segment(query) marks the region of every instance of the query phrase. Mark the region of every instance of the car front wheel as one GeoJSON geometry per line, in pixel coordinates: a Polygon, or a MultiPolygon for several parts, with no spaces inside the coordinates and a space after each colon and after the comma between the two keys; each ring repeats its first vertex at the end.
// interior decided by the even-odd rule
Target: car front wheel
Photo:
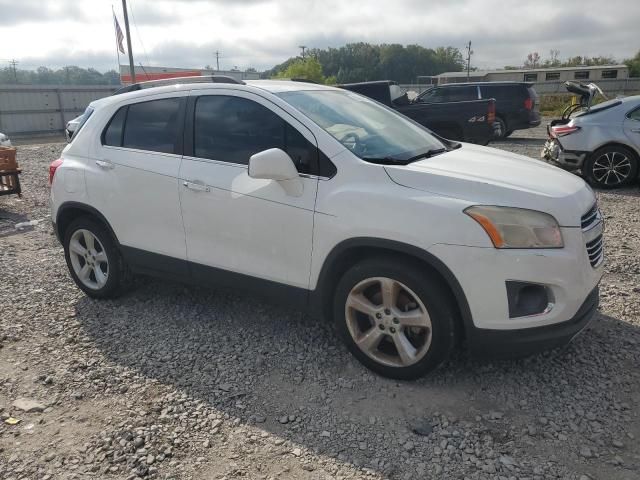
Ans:
{"type": "Polygon", "coordinates": [[[356,265],[346,272],[337,286],[334,304],[334,318],[338,332],[349,349],[360,362],[370,369],[384,376],[399,379],[415,379],[433,370],[448,358],[455,344],[455,309],[450,295],[439,282],[422,270],[401,259],[390,258],[366,260],[356,265]]]}
{"type": "Polygon", "coordinates": [[[617,146],[608,146],[598,150],[588,157],[583,168],[583,174],[589,181],[593,185],[601,188],[608,189],[620,187],[627,185],[633,181],[638,176],[638,162],[635,155],[626,148],[617,146]]]}

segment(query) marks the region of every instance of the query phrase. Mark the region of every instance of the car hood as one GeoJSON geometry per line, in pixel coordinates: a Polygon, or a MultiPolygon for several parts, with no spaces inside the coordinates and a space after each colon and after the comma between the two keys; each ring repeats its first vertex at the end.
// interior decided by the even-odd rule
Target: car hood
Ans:
{"type": "Polygon", "coordinates": [[[463,144],[461,148],[403,166],[385,166],[385,170],[395,183],[414,189],[469,201],[474,204],[498,205],[532,209],[552,214],[562,226],[573,227],[580,226],[580,217],[589,210],[595,201],[595,195],[589,186],[579,177],[555,167],[534,159],[496,149],[467,144],[463,144]]]}

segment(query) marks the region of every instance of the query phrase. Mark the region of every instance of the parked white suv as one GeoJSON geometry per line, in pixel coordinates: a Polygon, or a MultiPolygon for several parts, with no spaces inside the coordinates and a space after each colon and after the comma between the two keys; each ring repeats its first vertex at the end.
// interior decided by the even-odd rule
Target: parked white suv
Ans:
{"type": "Polygon", "coordinates": [[[598,284],[603,271],[602,222],[593,192],[582,179],[536,160],[480,146],[449,142],[383,105],[349,91],[307,83],[268,80],[231,83],[184,83],[142,89],[94,101],[73,139],[50,169],[52,218],[72,277],[83,291],[95,298],[114,297],[125,289],[133,273],[158,275],[189,282],[237,287],[331,318],[350,351],[367,367],[389,377],[412,379],[440,365],[461,340],[474,352],[495,355],[521,355],[567,343],[588,323],[598,306],[598,284]]]}

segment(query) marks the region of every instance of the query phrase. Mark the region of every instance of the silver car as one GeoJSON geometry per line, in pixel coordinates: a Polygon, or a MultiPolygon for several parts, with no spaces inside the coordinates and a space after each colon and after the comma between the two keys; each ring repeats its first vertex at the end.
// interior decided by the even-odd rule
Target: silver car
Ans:
{"type": "Polygon", "coordinates": [[[549,162],[567,170],[580,171],[583,177],[593,185],[602,188],[613,188],[627,185],[637,180],[640,161],[640,95],[610,100],[591,107],[587,106],[580,111],[562,119],[552,121],[548,128],[549,137],[542,152],[542,157],[549,162]]]}

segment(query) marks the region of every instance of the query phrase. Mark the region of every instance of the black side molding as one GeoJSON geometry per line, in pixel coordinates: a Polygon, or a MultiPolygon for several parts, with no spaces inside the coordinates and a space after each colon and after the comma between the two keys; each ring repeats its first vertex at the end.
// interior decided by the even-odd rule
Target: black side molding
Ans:
{"type": "Polygon", "coordinates": [[[72,211],[81,211],[98,218],[107,228],[118,245],[120,245],[114,231],[109,223],[102,213],[93,207],[83,203],[71,201],[67,201],[60,205],[57,212],[56,218],[51,220],[55,227],[54,229],[56,236],[60,242],[62,242],[65,227],[68,225],[69,221],[65,221],[65,217],[72,211]]]}

